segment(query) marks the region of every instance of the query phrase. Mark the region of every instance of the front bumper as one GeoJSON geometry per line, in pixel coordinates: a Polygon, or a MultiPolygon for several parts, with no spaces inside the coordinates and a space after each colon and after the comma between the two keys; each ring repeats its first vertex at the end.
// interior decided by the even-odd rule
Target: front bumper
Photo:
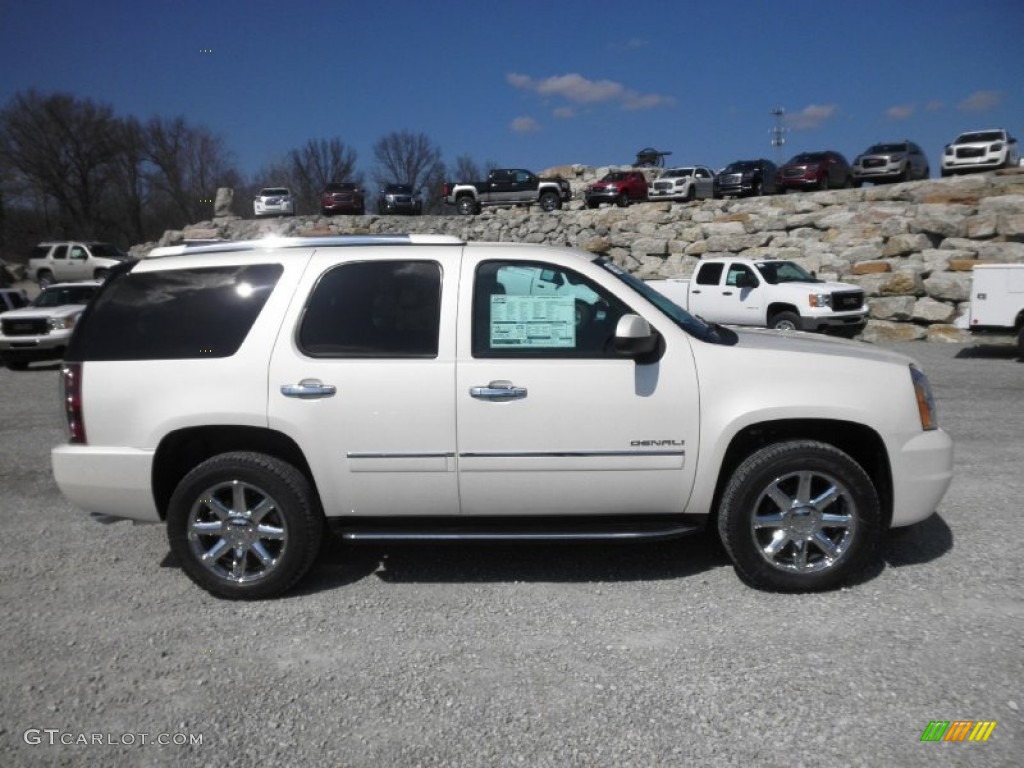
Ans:
{"type": "Polygon", "coordinates": [[[0,354],[25,360],[43,360],[60,358],[71,338],[72,333],[68,330],[61,330],[48,334],[24,336],[0,336],[0,354]]]}
{"type": "Polygon", "coordinates": [[[102,448],[90,446],[65,444],[54,447],[51,452],[51,461],[55,481],[63,495],[74,505],[86,511],[146,522],[161,522],[151,490],[153,452],[124,448],[102,448]]]}
{"type": "Polygon", "coordinates": [[[891,455],[892,465],[894,500],[891,526],[896,527],[906,526],[922,521],[932,515],[949,487],[953,472],[953,444],[948,434],[939,429],[934,431],[920,432],[908,437],[891,455]]]}
{"type": "Polygon", "coordinates": [[[800,330],[821,332],[854,331],[858,332],[866,326],[868,310],[864,308],[858,311],[824,316],[800,316],[800,330]]]}

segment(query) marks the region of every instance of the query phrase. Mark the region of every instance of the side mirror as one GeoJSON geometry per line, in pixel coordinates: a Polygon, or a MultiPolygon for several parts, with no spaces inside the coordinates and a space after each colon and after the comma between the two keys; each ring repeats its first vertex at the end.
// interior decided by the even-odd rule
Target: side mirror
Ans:
{"type": "Polygon", "coordinates": [[[645,319],[636,314],[627,314],[618,319],[613,340],[614,348],[617,355],[634,359],[637,363],[650,363],[660,359],[662,351],[661,336],[653,330],[645,319]]]}

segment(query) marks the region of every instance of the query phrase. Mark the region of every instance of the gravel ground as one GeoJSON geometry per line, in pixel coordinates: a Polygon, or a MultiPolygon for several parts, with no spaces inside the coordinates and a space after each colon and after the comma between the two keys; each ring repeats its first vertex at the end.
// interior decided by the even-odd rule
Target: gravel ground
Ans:
{"type": "Polygon", "coordinates": [[[893,346],[921,360],[932,379],[944,426],[956,439],[956,478],[936,516],[888,541],[883,558],[861,584],[829,594],[792,596],[759,593],[741,585],[719,547],[708,536],[648,545],[398,546],[351,549],[331,544],[298,590],[277,601],[241,604],[216,600],[192,585],[172,561],[162,527],[100,522],[68,506],[50,478],[48,448],[62,439],[53,366],[17,373],[0,368],[0,521],[7,532],[0,567],[3,619],[0,631],[0,766],[548,766],[1019,766],[1024,737],[1024,616],[1020,549],[1024,454],[1024,364],[998,348],[917,343],[893,346]],[[920,736],[930,720],[997,720],[988,743],[921,743],[920,736]]]}

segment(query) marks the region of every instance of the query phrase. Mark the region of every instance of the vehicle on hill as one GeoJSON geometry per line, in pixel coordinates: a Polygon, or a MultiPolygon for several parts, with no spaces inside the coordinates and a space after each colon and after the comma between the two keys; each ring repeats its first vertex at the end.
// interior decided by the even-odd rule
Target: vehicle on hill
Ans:
{"type": "Polygon", "coordinates": [[[718,196],[718,181],[715,173],[707,166],[699,166],[678,167],[665,170],[651,183],[649,194],[650,200],[692,201],[698,199],[710,199],[718,196]]]}
{"type": "Polygon", "coordinates": [[[848,188],[853,186],[853,175],[851,167],[844,156],[839,152],[829,150],[825,151],[799,153],[778,169],[775,176],[776,190],[783,193],[791,189],[799,190],[841,188],[848,188]]]}
{"type": "Polygon", "coordinates": [[[908,140],[899,142],[875,144],[856,157],[852,165],[854,187],[859,187],[865,182],[875,183],[918,180],[929,178],[930,170],[928,160],[920,146],[908,140]]]}
{"type": "Polygon", "coordinates": [[[275,216],[295,215],[295,202],[290,190],[285,187],[272,187],[261,189],[254,199],[254,217],[275,216]]]}
{"type": "Polygon", "coordinates": [[[1017,140],[1002,128],[961,133],[952,143],[945,146],[942,158],[941,175],[948,176],[957,173],[1015,167],[1019,162],[1019,149],[1017,140]]]}
{"type": "Polygon", "coordinates": [[[634,202],[640,202],[648,199],[649,191],[649,182],[645,173],[641,171],[610,171],[599,180],[587,186],[584,193],[585,204],[589,208],[596,208],[602,203],[614,204],[620,207],[625,207],[634,202]]]}
{"type": "Polygon", "coordinates": [[[674,301],[683,308],[709,322],[787,330],[821,331],[849,336],[856,335],[864,328],[868,311],[864,301],[864,290],[854,285],[819,280],[793,261],[747,258],[709,258],[700,262],[691,279],[678,278],[649,280],[648,284],[674,301]]]}
{"type": "Polygon", "coordinates": [[[99,282],[54,283],[45,288],[28,306],[0,313],[0,359],[11,370],[23,370],[32,361],[61,359],[72,335],[75,326],[86,306],[100,286],[99,282]]]}
{"type": "Polygon", "coordinates": [[[926,375],[908,358],[876,347],[820,337],[729,329],[701,321],[605,258],[561,247],[507,243],[467,243],[449,235],[287,239],[203,246],[185,254],[135,261],[111,276],[78,323],[61,375],[68,441],[52,450],[54,477],[65,497],[87,511],[165,524],[172,552],[188,576],[213,594],[229,598],[264,598],[286,591],[312,566],[327,525],[349,542],[653,540],[710,529],[718,532],[741,578],[759,588],[797,592],[834,588],[863,573],[887,528],[911,525],[933,514],[952,477],[952,443],[938,425],[926,375]]]}
{"type": "Polygon", "coordinates": [[[103,279],[110,270],[130,258],[117,247],[108,243],[81,241],[43,242],[33,248],[28,261],[26,275],[43,287],[58,282],[93,280],[103,279]]]}
{"type": "Polygon", "coordinates": [[[420,215],[422,211],[422,197],[408,184],[390,183],[385,185],[381,191],[377,201],[377,212],[384,215],[402,214],[409,215],[420,215]]]}
{"type": "Polygon", "coordinates": [[[326,184],[320,195],[320,206],[321,214],[327,216],[338,214],[364,215],[365,211],[365,193],[358,183],[350,182],[331,182],[326,184]]]}
{"type": "Polygon", "coordinates": [[[735,161],[729,164],[717,175],[719,190],[722,197],[733,196],[739,197],[748,196],[758,196],[775,193],[775,175],[778,167],[770,160],[762,159],[735,161]]]}
{"type": "Polygon", "coordinates": [[[548,212],[560,209],[573,195],[568,181],[560,177],[542,178],[526,169],[491,169],[486,181],[470,182],[445,182],[442,192],[442,200],[445,204],[454,206],[459,214],[466,215],[478,214],[484,206],[529,205],[536,204],[548,212]]]}

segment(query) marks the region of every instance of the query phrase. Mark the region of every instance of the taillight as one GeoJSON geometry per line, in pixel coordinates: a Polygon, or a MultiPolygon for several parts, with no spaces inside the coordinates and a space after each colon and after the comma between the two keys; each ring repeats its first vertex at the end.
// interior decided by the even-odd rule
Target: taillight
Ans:
{"type": "Polygon", "coordinates": [[[81,363],[65,363],[62,368],[60,390],[66,421],[69,443],[86,444],[86,439],[81,396],[82,388],[82,370],[81,363]]]}

